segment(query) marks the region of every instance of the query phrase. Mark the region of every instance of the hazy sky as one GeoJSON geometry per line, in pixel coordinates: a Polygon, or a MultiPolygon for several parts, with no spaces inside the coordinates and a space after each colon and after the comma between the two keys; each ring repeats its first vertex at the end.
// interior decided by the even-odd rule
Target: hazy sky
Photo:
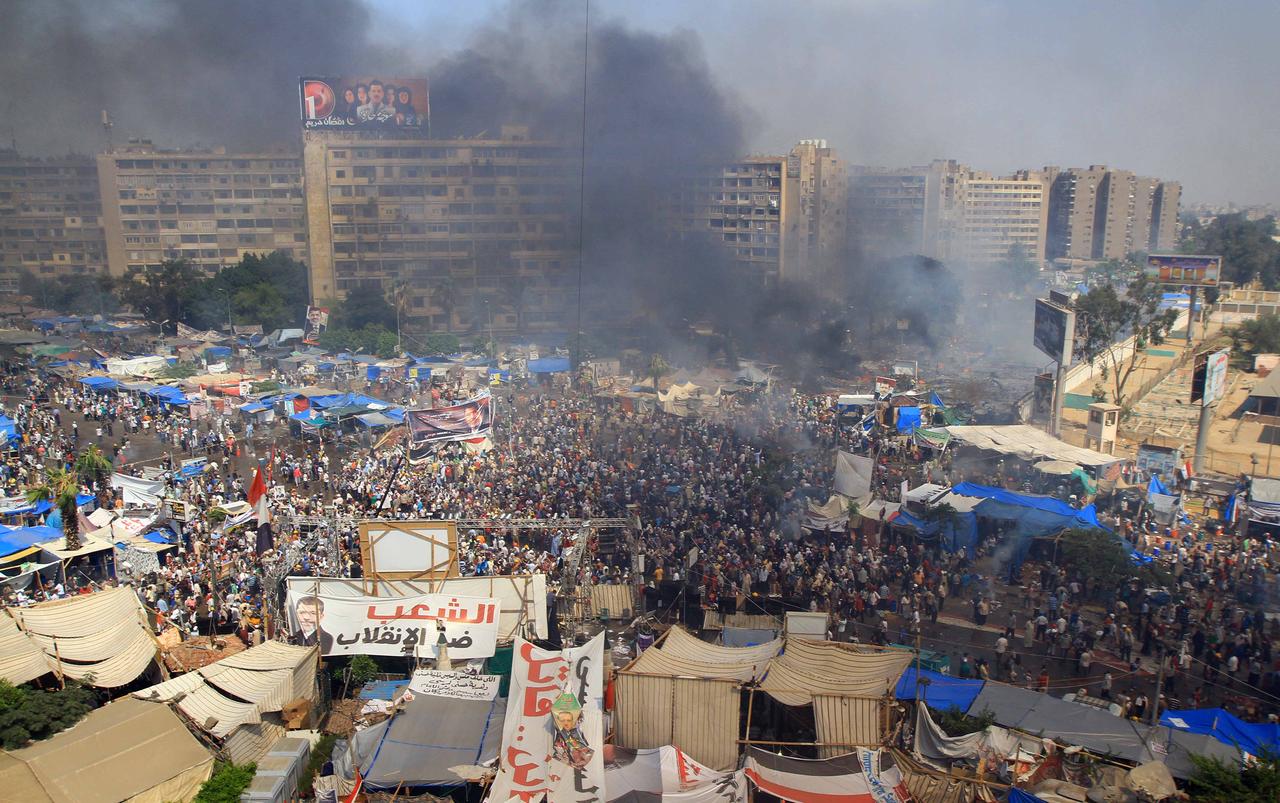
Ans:
{"type": "MultiPolygon", "coordinates": [[[[951,157],[994,172],[1052,164],[1075,166],[1101,163],[1183,181],[1186,201],[1280,203],[1280,161],[1274,157],[1280,137],[1280,2],[1245,0],[1223,2],[1040,2],[1029,0],[593,0],[592,13],[658,32],[684,28],[699,36],[716,78],[752,111],[747,137],[755,150],[782,150],[799,138],[824,137],[853,163],[900,165],[951,157]]],[[[400,38],[409,27],[425,47],[461,47],[470,31],[507,4],[490,0],[454,2],[375,1],[374,34],[400,38]]]]}
{"type": "MultiPolygon", "coordinates": [[[[676,47],[689,74],[702,81],[698,51],[744,123],[743,139],[756,151],[781,152],[800,138],[826,138],[850,163],[901,166],[950,157],[987,170],[1105,164],[1184,182],[1184,202],[1280,203],[1280,46],[1280,2],[1273,0],[1098,2],[1035,0],[592,0],[593,21],[619,23],[646,36],[613,38],[619,49],[676,47]]],[[[584,0],[526,0],[515,15],[503,0],[0,0],[0,141],[15,140],[24,153],[94,151],[106,144],[98,115],[109,108],[117,139],[144,134],[167,146],[298,144],[296,76],[375,72],[387,75],[431,75],[441,115],[467,106],[467,90],[441,81],[464,49],[499,68],[513,64],[539,67],[542,89],[573,91],[581,79],[574,27],[584,0]]],[[[481,100],[520,112],[513,98],[496,92],[481,100]]],[[[638,115],[661,107],[651,95],[634,105],[638,115]]],[[[615,105],[610,112],[627,127],[626,107],[615,105]]]]}

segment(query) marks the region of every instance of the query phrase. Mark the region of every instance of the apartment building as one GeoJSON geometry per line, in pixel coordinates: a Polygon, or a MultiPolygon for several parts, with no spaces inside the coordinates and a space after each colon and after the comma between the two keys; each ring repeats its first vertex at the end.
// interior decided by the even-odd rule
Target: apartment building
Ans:
{"type": "Polygon", "coordinates": [[[1034,171],[1020,171],[1008,176],[996,176],[986,172],[963,168],[959,173],[949,225],[951,236],[945,240],[944,258],[975,265],[1000,263],[1018,257],[1041,265],[1044,261],[1047,226],[1047,183],[1041,173],[1034,171]]]}
{"type": "Polygon", "coordinates": [[[1044,260],[1047,225],[1046,177],[1040,172],[1024,171],[1008,176],[998,176],[949,160],[936,160],[928,165],[903,168],[853,167],[849,183],[850,249],[870,256],[889,257],[913,254],[970,264],[990,264],[1005,261],[1018,253],[1036,263],[1044,260]]]}
{"type": "Polygon", "coordinates": [[[1064,264],[1122,259],[1130,253],[1158,251],[1176,247],[1177,220],[1181,189],[1178,183],[1137,175],[1130,171],[1111,169],[1104,165],[1093,165],[1086,169],[1046,167],[1044,173],[1051,175],[1048,258],[1064,264]]]}
{"type": "Polygon", "coordinates": [[[563,330],[577,281],[576,242],[570,231],[571,200],[577,196],[577,154],[555,143],[531,140],[525,127],[505,127],[498,138],[455,140],[398,139],[356,132],[306,131],[303,152],[312,298],[317,302],[342,298],[355,287],[377,287],[404,298],[403,308],[415,328],[431,331],[460,330],[471,328],[563,330]]]}
{"type": "Polygon", "coordinates": [[[709,165],[686,176],[666,200],[661,213],[671,234],[681,240],[709,239],[723,248],[747,280],[767,285],[783,280],[819,281],[840,266],[846,242],[847,210],[847,166],[823,140],[802,140],[786,155],[753,155],[728,165],[709,165]]]}
{"type": "Polygon", "coordinates": [[[18,276],[24,271],[45,279],[72,279],[106,270],[106,248],[102,225],[97,171],[92,157],[68,156],[42,159],[23,157],[13,150],[0,150],[0,292],[16,292],[18,276]]]}
{"type": "Polygon", "coordinates": [[[120,276],[132,269],[155,267],[166,259],[183,258],[211,273],[236,262],[245,254],[279,251],[304,261],[308,256],[301,160],[296,153],[228,153],[224,150],[159,150],[147,141],[132,141],[125,147],[97,156],[97,170],[102,199],[102,217],[107,246],[107,262],[112,275],[120,276]]]}

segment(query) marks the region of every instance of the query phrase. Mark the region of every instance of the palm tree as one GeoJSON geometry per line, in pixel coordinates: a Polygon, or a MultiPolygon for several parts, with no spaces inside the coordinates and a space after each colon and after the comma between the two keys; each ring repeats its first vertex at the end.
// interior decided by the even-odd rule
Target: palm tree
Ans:
{"type": "Polygon", "coordinates": [[[664,375],[670,372],[671,368],[662,355],[654,353],[651,357],[645,374],[652,380],[654,389],[656,394],[658,388],[658,380],[664,375]]]}
{"type": "Polygon", "coordinates": [[[74,463],[74,470],[80,481],[92,489],[97,489],[113,468],[111,461],[104,455],[96,444],[88,444],[77,457],[74,463]]]}
{"type": "Polygon", "coordinates": [[[75,551],[81,548],[81,543],[79,529],[77,500],[79,487],[75,474],[59,468],[51,468],[46,471],[44,482],[27,490],[26,498],[29,503],[34,504],[45,501],[50,502],[58,508],[61,514],[64,537],[64,550],[75,551]]]}
{"type": "Polygon", "coordinates": [[[445,318],[445,331],[451,331],[453,327],[453,314],[457,301],[457,289],[455,281],[451,278],[445,277],[435,284],[431,297],[432,305],[443,311],[445,318]]]}

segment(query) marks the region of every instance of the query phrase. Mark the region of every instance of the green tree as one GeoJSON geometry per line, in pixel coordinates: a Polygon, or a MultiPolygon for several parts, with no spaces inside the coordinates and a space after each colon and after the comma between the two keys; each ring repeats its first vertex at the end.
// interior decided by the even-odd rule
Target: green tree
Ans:
{"type": "Polygon", "coordinates": [[[75,724],[95,707],[95,697],[91,691],[72,681],[62,690],[35,690],[14,686],[7,681],[0,679],[0,744],[7,750],[19,749],[34,741],[45,739],[75,724]]]}
{"type": "Polygon", "coordinates": [[[645,371],[645,375],[652,380],[655,393],[658,389],[658,382],[660,378],[671,371],[671,367],[661,354],[654,353],[651,356],[645,371]]]}
{"type": "Polygon", "coordinates": [[[194,799],[194,803],[239,803],[242,794],[252,781],[256,773],[256,764],[237,765],[225,762],[218,762],[210,779],[201,786],[194,799]]]}
{"type": "Polygon", "coordinates": [[[1273,353],[1280,352],[1280,317],[1272,312],[1243,322],[1230,332],[1233,342],[1232,351],[1250,356],[1262,353],[1273,353]]]}
{"type": "Polygon", "coordinates": [[[76,458],[74,465],[75,472],[81,482],[91,488],[97,489],[105,480],[112,470],[112,463],[101,451],[96,444],[88,444],[76,458]]]}
{"type": "Polygon", "coordinates": [[[206,281],[199,270],[186,260],[166,260],[155,268],[132,268],[118,286],[121,300],[127,303],[153,323],[166,323],[170,325],[187,321],[184,304],[190,293],[206,281]]]}
{"type": "Polygon", "coordinates": [[[1103,529],[1068,529],[1059,536],[1058,549],[1059,562],[1067,569],[1076,573],[1086,581],[1092,589],[1112,589],[1135,572],[1129,550],[1116,535],[1103,529]]]}
{"type": "Polygon", "coordinates": [[[1218,216],[1203,226],[1193,221],[1184,228],[1180,249],[1184,253],[1219,255],[1223,256],[1223,278],[1241,285],[1258,279],[1266,290],[1280,289],[1280,244],[1273,239],[1277,234],[1276,220],[1270,217],[1259,220],[1249,220],[1241,213],[1218,216]]]}
{"type": "Polygon", "coordinates": [[[74,474],[59,468],[50,468],[46,472],[43,482],[29,488],[25,495],[28,502],[34,504],[47,501],[53,504],[61,513],[64,538],[64,549],[72,552],[81,548],[78,518],[77,498],[79,490],[77,479],[74,474]]]}
{"type": "Polygon", "coordinates": [[[421,346],[427,355],[447,355],[459,353],[461,347],[460,339],[455,335],[442,333],[428,334],[419,341],[421,346]]]}
{"type": "Polygon", "coordinates": [[[456,283],[452,278],[447,277],[435,282],[431,292],[431,304],[443,311],[445,318],[445,329],[452,329],[453,323],[453,315],[457,304],[458,294],[456,283]]]}
{"type": "Polygon", "coordinates": [[[1121,295],[1111,284],[1100,285],[1076,300],[1076,353],[1090,363],[1100,360],[1104,377],[1111,382],[1112,402],[1125,408],[1128,400],[1125,394],[1126,386],[1139,365],[1147,348],[1164,342],[1176,321],[1177,313],[1174,309],[1158,309],[1163,296],[1160,287],[1144,276],[1138,276],[1121,295]],[[1124,356],[1111,347],[1129,336],[1135,336],[1137,347],[1124,356]]]}
{"type": "Polygon", "coordinates": [[[331,326],[355,330],[362,329],[369,325],[380,326],[388,330],[394,330],[396,323],[395,308],[388,302],[385,291],[378,285],[367,286],[363,285],[349,291],[346,299],[331,309],[331,326]]]}
{"type": "Polygon", "coordinates": [[[1218,758],[1193,754],[1190,757],[1195,770],[1187,782],[1187,788],[1192,800],[1208,803],[1272,803],[1280,799],[1280,757],[1273,751],[1264,749],[1253,761],[1245,763],[1240,760],[1224,761],[1218,758]]]}
{"type": "MultiPolygon", "coordinates": [[[[936,724],[950,737],[958,737],[982,731],[995,723],[995,714],[986,708],[975,715],[966,714],[958,707],[954,705],[945,710],[941,710],[929,707],[930,715],[936,724]]],[[[925,699],[928,699],[926,690],[925,699]]]]}
{"type": "Polygon", "coordinates": [[[201,328],[222,328],[231,317],[233,323],[259,323],[267,330],[299,326],[304,317],[309,298],[307,269],[305,264],[277,251],[265,255],[247,254],[238,262],[225,268],[211,278],[193,285],[188,289],[186,301],[191,325],[201,328]]]}

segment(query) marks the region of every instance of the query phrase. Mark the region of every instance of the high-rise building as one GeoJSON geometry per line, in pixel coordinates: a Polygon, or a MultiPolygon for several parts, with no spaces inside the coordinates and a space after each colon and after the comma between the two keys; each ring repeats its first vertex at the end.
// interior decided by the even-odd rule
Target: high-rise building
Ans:
{"type": "Polygon", "coordinates": [[[849,226],[852,249],[874,256],[895,256],[913,254],[970,264],[990,264],[1007,260],[1021,252],[1022,257],[1037,263],[1043,261],[1047,226],[1045,196],[1048,179],[1039,172],[1023,171],[1003,178],[950,160],[936,160],[929,165],[897,169],[855,167],[850,181],[849,226]]]}
{"type": "Polygon", "coordinates": [[[527,128],[505,127],[500,137],[470,140],[389,139],[359,132],[309,131],[304,134],[307,224],[311,246],[310,289],[314,302],[342,298],[357,287],[376,287],[403,298],[403,311],[416,328],[434,331],[468,329],[564,329],[577,280],[574,238],[570,234],[571,196],[576,194],[577,154],[555,143],[529,139],[527,128]]]}
{"type": "Polygon", "coordinates": [[[887,257],[916,254],[937,258],[941,221],[954,189],[956,162],[934,161],[931,165],[902,168],[854,167],[849,171],[848,236],[852,252],[887,257]]]}
{"type": "Polygon", "coordinates": [[[952,233],[945,257],[967,264],[993,264],[1017,258],[1028,260],[1038,265],[1044,262],[1047,225],[1047,183],[1043,175],[1036,171],[1020,171],[1009,176],[995,176],[986,172],[962,168],[957,183],[951,226],[952,233]]]}
{"type": "Polygon", "coordinates": [[[847,168],[825,140],[803,140],[786,155],[752,155],[731,164],[706,166],[687,175],[665,203],[663,214],[673,235],[681,239],[707,238],[723,247],[746,279],[768,285],[784,279],[818,280],[836,268],[845,250],[847,218],[847,168]]]}
{"type": "Polygon", "coordinates": [[[1165,249],[1175,247],[1180,184],[1135,175],[1132,171],[1110,169],[1103,165],[1093,165],[1088,168],[1045,168],[1046,173],[1053,173],[1050,200],[1048,258],[1066,263],[1123,259],[1130,253],[1165,249]]]}
{"type": "Polygon", "coordinates": [[[97,158],[109,271],[118,277],[131,269],[157,266],[164,260],[182,258],[211,272],[238,261],[245,254],[279,251],[304,261],[308,258],[301,161],[295,153],[255,153],[229,154],[223,150],[177,151],[159,150],[148,141],[136,141],[97,158]]]}
{"type": "Polygon", "coordinates": [[[92,157],[70,156],[44,159],[23,157],[13,150],[0,150],[0,292],[16,292],[18,277],[23,270],[44,279],[71,279],[104,271],[107,265],[97,173],[92,157]]]}

